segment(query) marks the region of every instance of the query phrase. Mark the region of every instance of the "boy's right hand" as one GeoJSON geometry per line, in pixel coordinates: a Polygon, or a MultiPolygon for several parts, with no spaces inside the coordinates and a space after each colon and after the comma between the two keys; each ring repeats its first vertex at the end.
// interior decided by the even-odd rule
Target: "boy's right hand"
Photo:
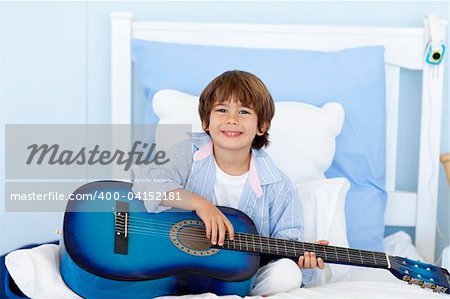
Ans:
{"type": "Polygon", "coordinates": [[[192,201],[193,209],[202,221],[204,222],[206,230],[206,237],[211,240],[211,244],[216,245],[223,246],[225,237],[225,233],[228,232],[229,239],[232,240],[234,239],[234,231],[233,227],[231,223],[221,211],[214,205],[210,202],[203,198],[199,196],[195,196],[192,201]]]}

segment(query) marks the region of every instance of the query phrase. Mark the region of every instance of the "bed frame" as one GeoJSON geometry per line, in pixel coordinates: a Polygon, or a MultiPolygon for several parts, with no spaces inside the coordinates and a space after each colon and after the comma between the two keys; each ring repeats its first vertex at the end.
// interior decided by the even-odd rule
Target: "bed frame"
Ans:
{"type": "Polygon", "coordinates": [[[425,50],[430,40],[430,22],[444,33],[446,21],[431,22],[425,19],[424,28],[344,27],[284,25],[216,24],[206,23],[143,22],[133,20],[133,13],[111,13],[111,68],[112,124],[131,124],[132,76],[131,39],[135,38],[166,42],[247,47],[252,48],[276,48],[330,51],[369,45],[384,45],[386,66],[387,157],[386,189],[388,193],[388,199],[385,220],[385,226],[398,226],[415,227],[415,244],[420,254],[429,262],[434,262],[438,191],[439,159],[444,73],[444,63],[433,65],[426,63],[424,57],[425,50]],[[419,161],[417,192],[407,192],[396,189],[397,144],[400,68],[423,71],[419,161]]]}

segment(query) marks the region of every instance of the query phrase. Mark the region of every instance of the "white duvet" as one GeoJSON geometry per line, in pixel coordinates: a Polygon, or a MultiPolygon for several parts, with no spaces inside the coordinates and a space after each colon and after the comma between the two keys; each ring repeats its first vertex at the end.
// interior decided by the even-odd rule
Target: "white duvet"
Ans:
{"type": "MultiPolygon", "coordinates": [[[[288,293],[279,294],[266,298],[278,298],[283,299],[306,298],[310,299],[319,298],[325,298],[329,299],[336,298],[355,298],[359,299],[364,298],[370,299],[371,298],[406,298],[410,299],[421,298],[447,298],[448,295],[434,293],[428,290],[423,290],[418,287],[417,288],[401,282],[365,281],[346,281],[348,282],[331,283],[319,287],[307,288],[302,288],[296,289],[288,293]]],[[[217,296],[210,293],[198,295],[189,295],[176,297],[172,296],[160,297],[160,299],[170,299],[175,298],[180,299],[208,299],[212,298],[229,299],[241,298],[237,296],[217,296]]],[[[245,297],[248,298],[262,298],[260,297],[245,297]]]]}
{"type": "MultiPolygon", "coordinates": [[[[278,294],[269,298],[402,298],[445,298],[449,295],[437,294],[414,285],[410,285],[397,279],[386,270],[355,267],[339,266],[345,270],[334,277],[327,279],[328,283],[312,287],[296,289],[288,293],[278,294]]],[[[34,248],[14,251],[7,255],[5,262],[8,271],[22,292],[31,298],[44,299],[76,299],[80,298],[64,284],[59,271],[58,246],[48,244],[34,248]]],[[[413,259],[421,259],[411,242],[409,236],[402,232],[386,237],[384,244],[386,252],[392,255],[404,256],[413,259]]],[[[210,293],[198,295],[188,295],[179,297],[167,296],[161,298],[190,298],[195,299],[218,298],[224,299],[239,298],[238,296],[217,296],[210,293]]],[[[262,298],[260,297],[245,297],[249,298],[262,298]]]]}

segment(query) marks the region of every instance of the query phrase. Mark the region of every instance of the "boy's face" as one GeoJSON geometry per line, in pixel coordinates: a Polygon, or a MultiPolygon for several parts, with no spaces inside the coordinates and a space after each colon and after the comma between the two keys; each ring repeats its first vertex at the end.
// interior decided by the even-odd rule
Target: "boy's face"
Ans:
{"type": "Polygon", "coordinates": [[[256,113],[252,108],[243,106],[240,101],[232,99],[228,102],[216,103],[213,107],[210,116],[210,123],[207,129],[209,132],[214,144],[215,149],[232,150],[250,150],[254,138],[256,134],[263,136],[264,132],[258,129],[258,118],[256,113]]]}

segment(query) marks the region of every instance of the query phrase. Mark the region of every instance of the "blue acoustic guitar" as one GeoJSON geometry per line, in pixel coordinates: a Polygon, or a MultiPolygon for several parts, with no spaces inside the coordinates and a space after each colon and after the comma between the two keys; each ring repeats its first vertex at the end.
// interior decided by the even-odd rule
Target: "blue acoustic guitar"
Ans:
{"type": "Polygon", "coordinates": [[[326,262],[387,269],[399,279],[439,292],[449,293],[450,276],[447,270],[427,264],[383,253],[314,244],[259,236],[250,218],[240,211],[229,208],[220,208],[232,223],[236,232],[234,240],[226,240],[222,247],[212,246],[206,237],[203,224],[194,212],[170,210],[162,213],[147,213],[142,201],[134,198],[130,183],[111,181],[104,181],[86,184],[75,191],[74,195],[78,200],[69,201],[64,218],[63,237],[60,243],[60,268],[63,279],[72,290],[84,298],[149,298],[165,295],[193,294],[214,291],[219,295],[235,294],[245,296],[250,292],[262,253],[284,257],[297,258],[306,251],[314,252],[326,262]]]}

